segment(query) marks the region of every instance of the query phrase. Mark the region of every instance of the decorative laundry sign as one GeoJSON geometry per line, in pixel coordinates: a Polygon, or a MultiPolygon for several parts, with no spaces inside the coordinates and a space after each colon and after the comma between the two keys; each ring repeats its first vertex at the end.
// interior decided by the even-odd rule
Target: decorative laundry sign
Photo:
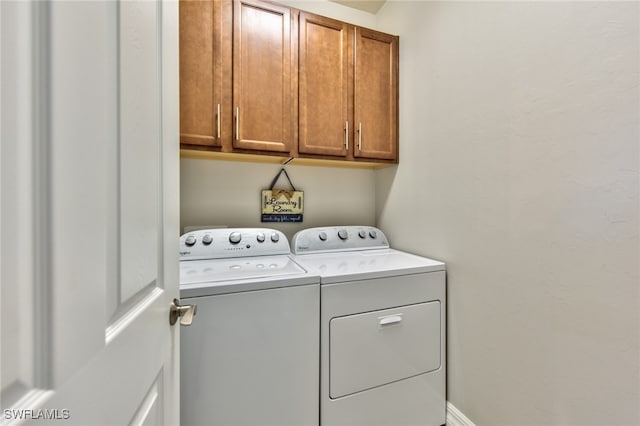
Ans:
{"type": "Polygon", "coordinates": [[[296,189],[284,168],[282,168],[272,181],[269,189],[263,189],[261,193],[261,222],[303,222],[304,192],[296,189]],[[287,189],[273,188],[283,172],[292,189],[287,189]]]}

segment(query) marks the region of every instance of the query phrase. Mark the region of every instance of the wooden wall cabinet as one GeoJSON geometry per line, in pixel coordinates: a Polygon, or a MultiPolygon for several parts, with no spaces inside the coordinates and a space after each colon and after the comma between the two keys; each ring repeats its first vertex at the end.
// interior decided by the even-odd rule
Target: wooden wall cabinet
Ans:
{"type": "Polygon", "coordinates": [[[256,0],[180,0],[180,139],[182,146],[198,146],[211,148],[222,152],[257,151],[290,153],[292,144],[292,98],[294,93],[291,86],[291,17],[289,8],[256,0]]]}
{"type": "Polygon", "coordinates": [[[298,153],[303,154],[342,157],[348,160],[361,159],[397,162],[398,156],[398,37],[350,25],[340,21],[300,11],[299,24],[299,127],[298,153]]]}
{"type": "Polygon", "coordinates": [[[338,160],[395,163],[398,158],[398,37],[354,26],[347,23],[260,0],[180,0],[180,77],[181,147],[227,153],[248,153],[338,160]]]}
{"type": "Polygon", "coordinates": [[[398,157],[398,37],[363,28],[355,28],[354,101],[354,123],[357,141],[354,145],[354,157],[359,158],[392,160],[397,161],[398,157]]]}
{"type": "Polygon", "coordinates": [[[233,148],[289,153],[292,146],[292,98],[294,94],[291,79],[291,10],[287,7],[255,0],[234,0],[233,16],[233,84],[234,128],[233,148]]]}
{"type": "Polygon", "coordinates": [[[232,5],[230,1],[213,1],[181,0],[179,6],[180,90],[180,140],[182,144],[195,145],[221,148],[224,140],[230,141],[231,135],[230,75],[231,71],[231,27],[232,5]]]}
{"type": "Polygon", "coordinates": [[[352,69],[353,27],[343,22],[300,11],[299,20],[299,69],[298,73],[299,93],[299,111],[298,152],[302,154],[322,155],[338,157],[352,157],[353,140],[352,135],[353,112],[352,69]]]}

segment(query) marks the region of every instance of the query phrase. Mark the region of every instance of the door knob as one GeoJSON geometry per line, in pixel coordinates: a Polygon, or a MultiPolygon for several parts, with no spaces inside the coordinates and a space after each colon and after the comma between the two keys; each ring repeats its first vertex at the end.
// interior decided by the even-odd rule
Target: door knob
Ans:
{"type": "Polygon", "coordinates": [[[180,324],[186,326],[192,325],[193,318],[196,314],[197,309],[197,305],[194,304],[190,305],[180,305],[180,301],[178,299],[174,299],[170,307],[170,313],[169,317],[170,325],[174,325],[177,321],[178,317],[180,317],[180,324]]]}

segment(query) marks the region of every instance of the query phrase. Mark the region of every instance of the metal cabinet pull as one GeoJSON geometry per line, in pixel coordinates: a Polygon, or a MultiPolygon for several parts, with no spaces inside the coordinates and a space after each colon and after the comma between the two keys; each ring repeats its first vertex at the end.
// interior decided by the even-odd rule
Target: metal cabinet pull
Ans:
{"type": "Polygon", "coordinates": [[[345,150],[348,151],[349,149],[349,126],[348,119],[345,123],[345,150]]]}
{"type": "Polygon", "coordinates": [[[235,126],[235,139],[238,140],[239,140],[239,107],[236,107],[235,126]]]}
{"type": "Polygon", "coordinates": [[[362,151],[362,124],[360,121],[358,129],[358,150],[362,151]]]}
{"type": "Polygon", "coordinates": [[[180,316],[180,325],[188,326],[192,324],[193,318],[196,314],[197,310],[197,305],[194,304],[190,305],[180,305],[180,301],[178,299],[174,299],[170,306],[169,321],[171,326],[175,324],[180,316]]]}
{"type": "Polygon", "coordinates": [[[221,115],[220,117],[221,111],[221,107],[219,103],[217,105],[217,138],[220,139],[221,135],[221,115]]]}

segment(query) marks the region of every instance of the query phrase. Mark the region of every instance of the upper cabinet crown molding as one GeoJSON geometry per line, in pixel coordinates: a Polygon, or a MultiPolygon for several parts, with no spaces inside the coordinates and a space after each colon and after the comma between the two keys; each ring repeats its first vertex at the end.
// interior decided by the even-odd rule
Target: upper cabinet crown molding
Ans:
{"type": "Polygon", "coordinates": [[[354,162],[398,163],[398,37],[355,26],[347,23],[261,0],[180,0],[181,147],[225,153],[242,153],[354,162]]]}

